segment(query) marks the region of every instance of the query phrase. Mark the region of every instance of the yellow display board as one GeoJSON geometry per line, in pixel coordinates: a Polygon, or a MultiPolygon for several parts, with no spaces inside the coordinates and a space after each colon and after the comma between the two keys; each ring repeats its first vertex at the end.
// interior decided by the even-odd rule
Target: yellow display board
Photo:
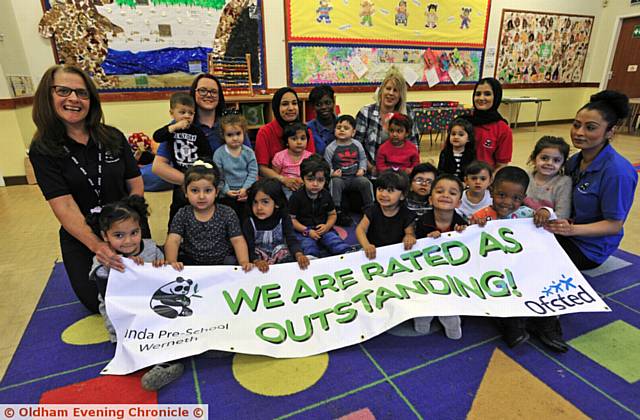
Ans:
{"type": "Polygon", "coordinates": [[[460,47],[484,47],[491,0],[450,0],[444,1],[406,0],[285,0],[287,16],[287,40],[292,41],[333,41],[343,43],[374,43],[408,45],[454,45],[460,47]]]}

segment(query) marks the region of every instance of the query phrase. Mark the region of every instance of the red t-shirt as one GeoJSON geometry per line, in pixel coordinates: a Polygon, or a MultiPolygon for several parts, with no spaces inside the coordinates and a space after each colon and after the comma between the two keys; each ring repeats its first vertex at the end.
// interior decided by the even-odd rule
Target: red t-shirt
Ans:
{"type": "Polygon", "coordinates": [[[512,158],[512,148],[513,144],[512,131],[504,121],[500,120],[495,122],[479,126],[474,127],[476,150],[476,156],[478,160],[486,162],[495,168],[497,163],[509,163],[512,158]]]}
{"type": "MultiPolygon", "coordinates": [[[[255,152],[257,163],[261,165],[271,166],[271,163],[275,154],[284,149],[282,139],[283,129],[275,118],[270,122],[259,129],[256,139],[255,152]]],[[[315,147],[311,131],[307,128],[307,134],[308,140],[306,150],[312,153],[315,153],[315,147]]]]}
{"type": "Polygon", "coordinates": [[[391,144],[391,140],[387,140],[381,145],[376,154],[376,169],[380,172],[387,169],[402,170],[409,171],[418,164],[420,163],[419,153],[417,148],[414,144],[407,140],[402,147],[397,147],[391,144]]]}

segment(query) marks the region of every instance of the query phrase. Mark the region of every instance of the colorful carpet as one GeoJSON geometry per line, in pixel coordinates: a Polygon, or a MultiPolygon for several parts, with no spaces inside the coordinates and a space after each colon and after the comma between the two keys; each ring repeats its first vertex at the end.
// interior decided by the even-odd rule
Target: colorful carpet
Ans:
{"type": "Polygon", "coordinates": [[[414,333],[407,323],[362,344],[304,359],[281,360],[243,355],[225,359],[190,358],[185,363],[185,375],[157,393],[144,391],[140,385],[140,373],[124,377],[98,375],[115,351],[98,316],[90,316],[75,299],[61,264],[56,264],[48,284],[0,386],[0,403],[208,403],[211,418],[331,418],[354,419],[395,418],[479,418],[550,417],[640,418],[640,257],[619,251],[600,268],[587,273],[589,281],[614,310],[610,313],[580,314],[564,316],[565,336],[570,340],[571,350],[563,355],[551,354],[535,339],[511,351],[504,345],[490,319],[466,318],[463,325],[463,338],[458,341],[447,340],[440,331],[424,336],[414,333]]]}

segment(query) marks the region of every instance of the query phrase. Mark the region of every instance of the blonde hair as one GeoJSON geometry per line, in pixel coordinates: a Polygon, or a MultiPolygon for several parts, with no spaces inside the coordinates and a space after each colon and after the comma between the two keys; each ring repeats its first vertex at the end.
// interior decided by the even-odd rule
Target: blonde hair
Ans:
{"type": "Polygon", "coordinates": [[[383,91],[386,84],[390,81],[392,81],[399,93],[400,98],[393,111],[399,112],[406,115],[407,113],[406,103],[407,93],[407,87],[405,78],[399,70],[393,65],[388,71],[377,92],[377,105],[380,106],[382,102],[383,91]]]}

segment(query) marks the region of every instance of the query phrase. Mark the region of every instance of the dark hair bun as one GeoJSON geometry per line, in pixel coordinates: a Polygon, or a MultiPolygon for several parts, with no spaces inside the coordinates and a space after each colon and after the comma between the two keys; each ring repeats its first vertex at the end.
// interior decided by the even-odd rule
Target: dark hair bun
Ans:
{"type": "Polygon", "coordinates": [[[606,103],[615,114],[618,120],[626,118],[629,114],[629,100],[626,94],[611,90],[606,90],[597,93],[591,96],[590,99],[591,103],[600,102],[606,103]]]}

